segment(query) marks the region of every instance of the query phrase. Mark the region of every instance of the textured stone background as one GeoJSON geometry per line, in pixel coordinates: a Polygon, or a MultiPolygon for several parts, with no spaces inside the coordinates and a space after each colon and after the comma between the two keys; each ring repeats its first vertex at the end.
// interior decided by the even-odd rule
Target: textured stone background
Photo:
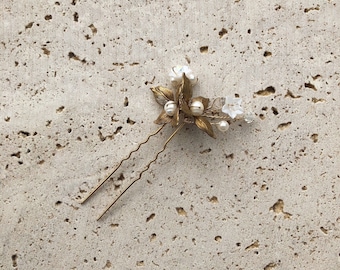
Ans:
{"type": "Polygon", "coordinates": [[[339,104],[340,8],[337,0],[271,1],[236,0],[232,1],[151,1],[91,1],[79,0],[57,1],[14,0],[1,2],[0,147],[0,269],[286,269],[339,269],[340,265],[339,104]],[[152,167],[101,221],[95,219],[119,192],[118,186],[125,186],[154,155],[171,131],[171,126],[155,138],[119,170],[114,178],[87,203],[81,206],[80,201],[124,156],[157,127],[153,122],[161,110],[148,88],[161,84],[169,86],[167,73],[174,64],[189,64],[199,78],[195,93],[210,97],[239,94],[257,116],[253,125],[233,124],[227,134],[219,134],[215,141],[191,125],[180,132],[152,167]]]}

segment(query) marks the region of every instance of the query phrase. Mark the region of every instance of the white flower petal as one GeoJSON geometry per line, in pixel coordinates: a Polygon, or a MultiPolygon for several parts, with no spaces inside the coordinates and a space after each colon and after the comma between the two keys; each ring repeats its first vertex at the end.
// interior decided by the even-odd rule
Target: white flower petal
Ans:
{"type": "Polygon", "coordinates": [[[182,79],[183,73],[185,73],[186,77],[190,80],[192,84],[196,83],[197,80],[192,71],[188,66],[183,66],[177,65],[171,69],[171,71],[169,74],[171,82],[177,84],[181,83],[182,79]]]}
{"type": "Polygon", "coordinates": [[[237,115],[242,114],[244,113],[243,109],[241,105],[242,99],[240,98],[235,98],[227,96],[226,99],[225,103],[222,108],[222,112],[229,115],[233,120],[237,115]]]}

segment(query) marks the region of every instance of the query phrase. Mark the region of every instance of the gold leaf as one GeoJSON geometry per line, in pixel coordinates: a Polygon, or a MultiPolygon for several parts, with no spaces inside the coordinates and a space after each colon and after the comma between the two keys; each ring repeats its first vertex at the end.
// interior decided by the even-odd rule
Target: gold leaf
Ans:
{"type": "Polygon", "coordinates": [[[195,122],[196,126],[205,132],[210,136],[214,138],[216,138],[214,134],[213,128],[212,127],[210,123],[205,117],[199,116],[197,117],[195,117],[195,122]]]}
{"type": "Polygon", "coordinates": [[[186,115],[191,116],[192,116],[192,113],[187,103],[183,100],[182,100],[180,104],[180,107],[181,109],[186,115]]]}
{"type": "Polygon", "coordinates": [[[166,105],[164,104],[170,100],[174,100],[173,90],[160,86],[157,87],[151,88],[152,93],[153,92],[155,99],[157,102],[159,104],[163,106],[166,105]]]}
{"type": "Polygon", "coordinates": [[[158,125],[165,124],[171,122],[172,118],[166,114],[165,110],[163,110],[159,116],[154,122],[156,124],[160,124],[158,125]]]}
{"type": "Polygon", "coordinates": [[[173,115],[171,123],[173,127],[178,126],[179,122],[179,108],[177,108],[174,115],[173,115]]]}
{"type": "Polygon", "coordinates": [[[190,81],[186,76],[184,72],[181,84],[178,90],[177,97],[182,96],[183,96],[183,99],[188,103],[192,96],[192,85],[190,81]]]}
{"type": "Polygon", "coordinates": [[[205,110],[208,106],[209,104],[209,99],[207,98],[201,97],[203,96],[197,96],[199,97],[192,98],[191,103],[195,102],[196,101],[202,102],[202,103],[204,107],[205,110]]]}

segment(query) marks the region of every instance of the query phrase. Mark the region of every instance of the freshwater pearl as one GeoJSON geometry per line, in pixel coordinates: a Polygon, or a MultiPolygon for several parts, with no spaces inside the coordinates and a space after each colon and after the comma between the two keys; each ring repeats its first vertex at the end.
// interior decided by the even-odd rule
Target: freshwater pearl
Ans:
{"type": "Polygon", "coordinates": [[[164,105],[164,109],[167,115],[169,116],[173,116],[175,113],[177,108],[177,104],[173,101],[169,101],[164,105]]]}
{"type": "Polygon", "coordinates": [[[217,125],[217,127],[220,131],[225,132],[229,129],[229,123],[227,121],[223,120],[221,120],[217,125]]]}
{"type": "Polygon", "coordinates": [[[204,107],[202,102],[198,101],[194,101],[190,106],[190,109],[193,115],[194,116],[198,116],[202,115],[204,111],[204,107]]]}

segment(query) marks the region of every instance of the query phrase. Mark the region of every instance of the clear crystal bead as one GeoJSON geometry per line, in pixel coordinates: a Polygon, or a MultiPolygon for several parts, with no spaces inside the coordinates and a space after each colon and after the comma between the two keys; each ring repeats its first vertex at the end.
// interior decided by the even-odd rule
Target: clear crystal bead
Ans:
{"type": "Polygon", "coordinates": [[[252,123],[255,119],[255,114],[252,112],[246,112],[244,116],[244,121],[247,123],[252,123]]]}

